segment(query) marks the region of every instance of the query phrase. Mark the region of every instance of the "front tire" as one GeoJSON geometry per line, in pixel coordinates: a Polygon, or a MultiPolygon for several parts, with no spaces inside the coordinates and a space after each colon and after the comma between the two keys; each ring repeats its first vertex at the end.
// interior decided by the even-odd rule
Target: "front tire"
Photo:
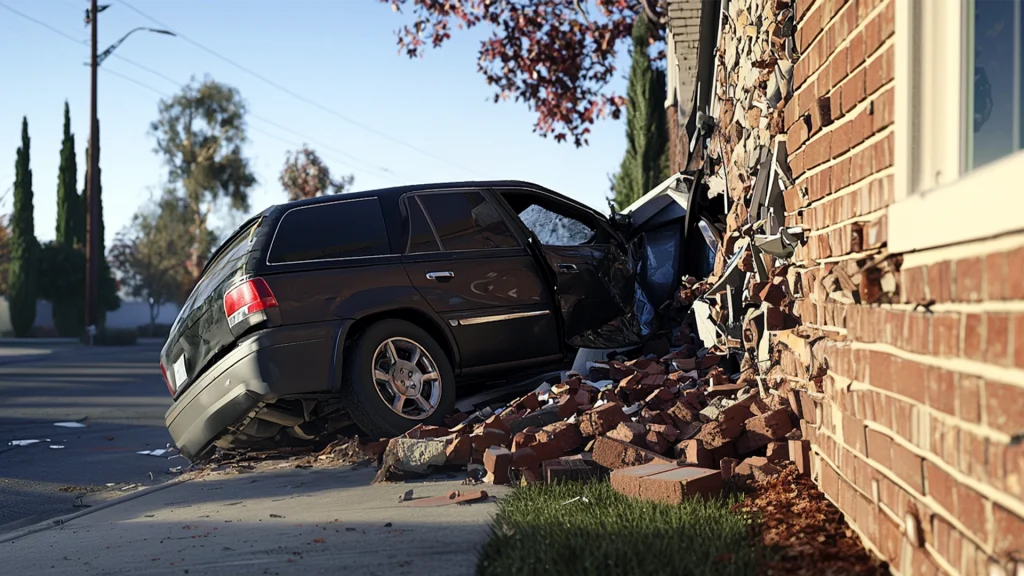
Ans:
{"type": "Polygon", "coordinates": [[[439,425],[455,406],[455,389],[454,374],[449,361],[442,348],[426,331],[407,321],[391,319],[377,322],[358,335],[346,353],[342,389],[342,395],[352,420],[365,432],[374,438],[399,436],[418,424],[439,425]]]}

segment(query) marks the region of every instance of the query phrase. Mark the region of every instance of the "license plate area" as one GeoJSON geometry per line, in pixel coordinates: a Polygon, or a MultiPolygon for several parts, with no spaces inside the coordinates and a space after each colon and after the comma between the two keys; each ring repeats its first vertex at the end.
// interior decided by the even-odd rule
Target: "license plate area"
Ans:
{"type": "Polygon", "coordinates": [[[173,367],[174,379],[174,384],[177,389],[187,381],[186,355],[182,353],[174,363],[173,367]]]}

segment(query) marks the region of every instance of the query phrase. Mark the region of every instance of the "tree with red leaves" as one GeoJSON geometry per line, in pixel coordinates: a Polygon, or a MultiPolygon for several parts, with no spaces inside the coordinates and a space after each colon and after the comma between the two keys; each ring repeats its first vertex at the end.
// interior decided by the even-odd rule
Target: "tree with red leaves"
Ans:
{"type": "Polygon", "coordinates": [[[442,0],[379,0],[391,5],[396,12],[410,6],[416,20],[398,31],[399,50],[410,57],[422,57],[426,46],[441,47],[451,36],[453,29],[468,29],[480,25],[490,25],[493,33],[480,46],[478,68],[489,84],[496,87],[495,102],[511,98],[524,102],[538,114],[534,131],[544,136],[552,135],[559,143],[571,138],[577,147],[588,144],[587,136],[596,120],[608,116],[618,119],[626,99],[607,89],[616,71],[614,63],[620,41],[629,42],[634,20],[639,12],[646,11],[654,22],[660,21],[655,11],[658,0],[442,0]]]}

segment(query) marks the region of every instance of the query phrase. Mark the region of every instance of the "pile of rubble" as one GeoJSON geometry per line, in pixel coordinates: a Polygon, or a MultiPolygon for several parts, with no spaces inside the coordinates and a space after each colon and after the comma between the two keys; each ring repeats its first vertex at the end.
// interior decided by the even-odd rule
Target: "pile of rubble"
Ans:
{"type": "MultiPolygon", "coordinates": [[[[788,398],[742,377],[744,351],[702,345],[690,322],[682,322],[663,343],[668,353],[588,363],[587,374],[569,372],[564,382],[544,385],[504,406],[450,416],[446,427],[421,425],[388,442],[376,481],[402,480],[422,476],[445,467],[466,467],[472,476],[494,484],[549,482],[595,478],[613,470],[612,485],[635,496],[651,495],[663,500],[720,489],[724,481],[735,475],[759,478],[778,473],[775,463],[794,458],[801,470],[807,470],[808,444],[800,439],[788,398]],[[718,482],[707,482],[704,476],[717,476],[718,482]]],[[[687,278],[675,301],[678,309],[687,309],[711,286],[687,278]]]]}

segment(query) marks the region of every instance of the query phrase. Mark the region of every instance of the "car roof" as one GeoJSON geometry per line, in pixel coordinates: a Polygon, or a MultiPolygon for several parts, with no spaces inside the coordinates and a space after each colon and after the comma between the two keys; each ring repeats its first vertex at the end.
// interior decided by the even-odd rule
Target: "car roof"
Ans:
{"type": "Polygon", "coordinates": [[[564,201],[596,213],[597,211],[573,199],[539,185],[529,182],[514,180],[490,180],[486,181],[466,181],[407,185],[354,192],[346,192],[340,195],[328,195],[288,202],[269,207],[264,214],[274,211],[286,211],[296,207],[301,207],[336,201],[341,197],[348,199],[370,198],[375,197],[382,198],[399,197],[405,194],[413,192],[460,189],[465,188],[507,188],[512,187],[538,191],[555,196],[564,201]]]}

